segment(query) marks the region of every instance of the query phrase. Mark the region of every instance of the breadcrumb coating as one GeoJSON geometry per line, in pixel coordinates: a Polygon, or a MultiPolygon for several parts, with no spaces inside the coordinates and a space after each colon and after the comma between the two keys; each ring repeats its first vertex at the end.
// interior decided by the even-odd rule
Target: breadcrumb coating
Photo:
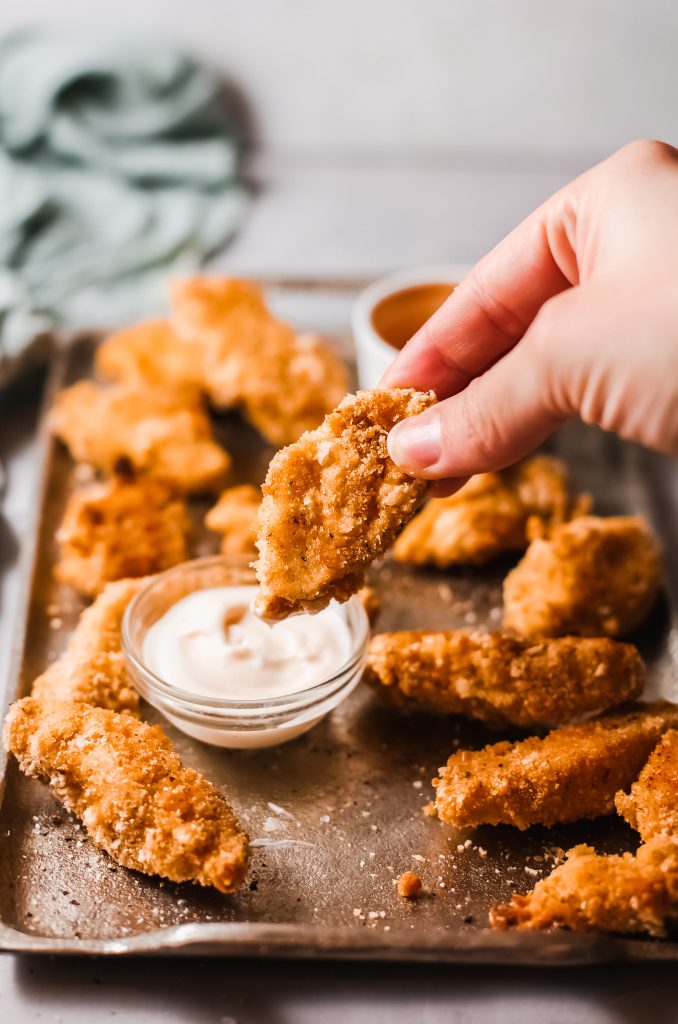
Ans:
{"type": "Polygon", "coordinates": [[[61,552],[61,560],[54,569],[56,577],[86,595],[94,596],[110,581],[154,574],[182,562],[188,557],[187,540],[190,523],[185,501],[164,484],[151,478],[133,478],[117,475],[107,481],[94,483],[76,492],[70,497],[57,537],[61,552]]]}
{"type": "Polygon", "coordinates": [[[636,781],[631,786],[629,794],[618,792],[614,802],[618,812],[638,831],[645,842],[663,837],[672,836],[678,837],[678,731],[672,730],[664,735],[658,743],[636,781]]]}
{"type": "Polygon", "coordinates": [[[646,843],[634,854],[599,856],[590,846],[578,845],[568,852],[566,861],[538,883],[528,895],[514,895],[510,903],[494,907],[489,914],[493,928],[532,930],[561,927],[579,931],[600,931],[618,933],[643,933],[656,937],[664,936],[671,921],[678,917],[678,838],[663,838],[646,843]]]}
{"type": "Polygon", "coordinates": [[[72,702],[40,701],[28,696],[11,707],[4,724],[3,739],[25,774],[47,780],[57,800],[81,819],[91,840],[121,865],[151,875],[159,875],[176,882],[192,881],[230,894],[242,880],[248,863],[248,841],[230,807],[211,783],[193,769],[184,767],[161,729],[112,711],[72,702]]]}
{"type": "Polygon", "coordinates": [[[638,775],[655,745],[668,729],[678,727],[678,707],[664,701],[640,706],[627,711],[611,712],[596,719],[556,729],[543,738],[532,737],[520,742],[499,742],[477,751],[463,750],[452,755],[435,780],[437,809],[440,820],[457,827],[469,827],[487,824],[508,824],[524,829],[536,824],[549,825],[608,814],[614,810],[614,798],[618,790],[628,788],[638,775]]]}
{"type": "Polygon", "coordinates": [[[228,555],[249,555],[256,556],[256,528],[255,521],[262,497],[260,488],[247,484],[226,489],[222,494],[217,503],[206,515],[205,523],[210,530],[222,534],[221,549],[222,553],[228,555]]]}
{"type": "Polygon", "coordinates": [[[590,500],[586,495],[571,500],[567,467],[560,459],[539,454],[501,472],[481,474],[472,478],[460,491],[446,498],[429,500],[423,509],[405,528],[395,543],[393,555],[397,560],[417,564],[430,564],[442,568],[457,564],[484,564],[504,552],[525,550],[528,543],[528,524],[535,529],[535,519],[544,530],[589,510],[590,500]]]}
{"type": "Polygon", "coordinates": [[[521,562],[506,578],[504,584],[504,626],[523,636],[556,636],[568,634],[622,636],[645,620],[655,602],[661,582],[661,563],[657,542],[643,519],[639,517],[602,518],[583,516],[553,529],[548,537],[534,539],[521,562]]]}
{"type": "Polygon", "coordinates": [[[537,643],[499,633],[487,634],[476,632],[430,632],[412,631],[378,634],[370,641],[364,680],[404,706],[420,706],[434,711],[463,714],[480,720],[492,727],[556,727],[593,712],[602,711],[640,695],[646,680],[645,666],[635,647],[605,638],[589,639],[569,637],[537,643]]]}
{"type": "Polygon", "coordinates": [[[343,361],[316,335],[300,335],[272,315],[266,306],[261,290],[251,282],[234,279],[194,278],[172,282],[172,324],[180,338],[192,349],[201,365],[203,387],[213,403],[221,409],[240,405],[245,416],[269,442],[278,446],[297,440],[303,432],[316,427],[346,392],[348,379],[343,361]]]}
{"type": "Polygon", "coordinates": [[[122,649],[121,627],[124,614],[133,597],[150,582],[150,577],[134,579],[124,579],[107,585],[91,606],[84,610],[63,654],[33,682],[32,695],[40,700],[72,701],[89,704],[115,711],[136,713],[139,706],[139,696],[129,678],[122,649]]]}
{"type": "Polygon", "coordinates": [[[104,388],[90,381],[80,381],[62,392],[57,398],[52,417],[53,431],[66,445],[75,461],[88,463],[107,473],[112,473],[122,465],[156,478],[186,492],[210,490],[223,484],[230,466],[229,455],[214,441],[208,417],[198,402],[181,392],[121,385],[104,388]]]}
{"type": "Polygon", "coordinates": [[[199,395],[201,388],[201,374],[196,362],[194,350],[180,339],[167,320],[155,320],[143,322],[115,333],[106,338],[96,351],[95,368],[100,375],[110,380],[132,386],[174,390],[199,395]]]}
{"type": "Polygon", "coordinates": [[[433,393],[426,394],[409,389],[363,391],[347,396],[316,430],[307,433],[272,459],[263,488],[263,499],[257,521],[259,558],[255,566],[261,586],[254,607],[263,618],[280,619],[293,612],[321,610],[333,598],[343,602],[362,587],[367,566],[390,546],[401,528],[415,513],[425,495],[428,482],[405,475],[390,458],[387,448],[387,434],[397,421],[422,412],[436,400],[433,393]]]}
{"type": "Polygon", "coordinates": [[[397,891],[399,896],[407,899],[411,899],[419,895],[422,889],[422,881],[420,876],[415,873],[410,871],[406,871],[400,875],[397,881],[397,891]]]}

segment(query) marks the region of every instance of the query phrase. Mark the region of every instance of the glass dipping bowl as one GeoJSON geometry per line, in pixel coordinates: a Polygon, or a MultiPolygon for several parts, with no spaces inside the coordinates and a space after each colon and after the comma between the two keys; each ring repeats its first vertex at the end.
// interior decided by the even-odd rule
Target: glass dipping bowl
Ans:
{"type": "Polygon", "coordinates": [[[370,632],[367,615],[357,595],[337,608],[347,627],[351,643],[350,656],[331,676],[310,688],[283,696],[261,699],[235,700],[203,696],[179,688],[156,674],[145,664],[143,649],[148,630],[173,604],[195,591],[222,586],[251,586],[257,582],[247,557],[210,556],[186,562],[157,575],[130,603],[123,618],[122,633],[123,650],[133,683],[143,698],[157,709],[174,725],[189,736],[212,745],[233,748],[252,748],[276,745],[293,739],[307,731],[349,695],[361,679],[370,632]]]}

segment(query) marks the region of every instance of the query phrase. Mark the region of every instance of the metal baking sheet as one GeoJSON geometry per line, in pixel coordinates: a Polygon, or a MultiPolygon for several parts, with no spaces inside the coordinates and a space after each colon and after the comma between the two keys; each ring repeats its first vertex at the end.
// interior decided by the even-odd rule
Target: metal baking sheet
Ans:
{"type": "MultiPolygon", "coordinates": [[[[82,828],[51,796],[46,786],[21,776],[12,760],[2,762],[4,781],[0,820],[0,949],[42,953],[123,955],[145,953],[364,958],[512,964],[569,964],[621,960],[678,960],[678,942],[571,934],[493,933],[486,925],[490,906],[530,887],[551,868],[553,851],[586,841],[605,853],[635,848],[637,836],[619,817],[521,833],[505,826],[458,832],[421,813],[432,794],[430,780],[456,745],[476,746],[501,737],[460,719],[402,713],[384,706],[377,695],[360,686],[342,706],[304,737],[275,749],[231,752],[198,744],[162,722],[184,760],[202,771],[228,796],[255,842],[250,876],[243,892],[229,897],[197,887],[166,882],[122,869],[88,842],[82,828]],[[411,903],[397,897],[393,880],[407,868],[421,874],[427,892],[411,903]]],[[[678,698],[676,515],[663,461],[601,432],[570,425],[551,444],[570,464],[578,487],[592,492],[600,512],[641,512],[654,523],[666,546],[667,591],[649,622],[635,638],[650,666],[652,693],[678,698]]],[[[33,541],[24,552],[25,593],[8,702],[29,691],[31,680],[61,651],[82,607],[70,589],[53,583],[54,533],[77,477],[68,456],[42,429],[43,465],[33,541]]],[[[501,612],[501,581],[512,561],[507,560],[487,570],[413,571],[387,559],[373,570],[371,582],[381,593],[384,608],[376,629],[497,627],[501,612]]],[[[300,287],[287,282],[272,291],[274,302],[302,325],[326,328],[346,351],[346,314],[353,290],[317,283],[300,287]]],[[[233,415],[216,420],[218,433],[235,457],[237,480],[261,480],[272,451],[233,415]]],[[[55,356],[46,406],[54,389],[90,373],[93,340],[83,338],[55,356]]],[[[217,542],[196,530],[195,554],[214,549],[217,542]]],[[[209,504],[195,502],[196,524],[209,504]]],[[[145,707],[148,720],[162,721],[153,709],[145,707]]]]}

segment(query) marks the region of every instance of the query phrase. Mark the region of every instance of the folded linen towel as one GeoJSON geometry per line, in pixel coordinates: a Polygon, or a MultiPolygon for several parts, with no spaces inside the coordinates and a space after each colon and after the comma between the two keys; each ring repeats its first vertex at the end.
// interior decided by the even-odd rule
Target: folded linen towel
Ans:
{"type": "Polygon", "coordinates": [[[219,98],[220,84],[212,75],[189,58],[156,41],[45,33],[29,29],[0,39],[0,359],[21,350],[36,332],[55,326],[92,327],[117,324],[164,308],[167,273],[193,270],[239,227],[245,207],[245,192],[237,180],[237,143],[219,98]]]}

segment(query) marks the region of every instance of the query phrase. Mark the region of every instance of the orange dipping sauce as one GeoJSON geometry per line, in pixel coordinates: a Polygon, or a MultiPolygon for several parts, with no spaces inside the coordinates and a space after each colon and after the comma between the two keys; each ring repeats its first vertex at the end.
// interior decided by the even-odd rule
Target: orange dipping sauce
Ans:
{"type": "Polygon", "coordinates": [[[375,305],[371,315],[373,328],[386,343],[398,350],[402,349],[419,328],[427,321],[453,292],[456,285],[449,283],[439,283],[433,282],[414,285],[395,292],[383,298],[375,305]]]}

